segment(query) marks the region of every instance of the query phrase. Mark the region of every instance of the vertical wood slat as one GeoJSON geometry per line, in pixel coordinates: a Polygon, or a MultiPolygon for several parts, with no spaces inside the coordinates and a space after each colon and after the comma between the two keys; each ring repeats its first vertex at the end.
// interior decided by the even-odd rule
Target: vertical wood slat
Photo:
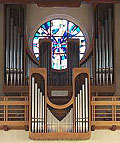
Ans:
{"type": "Polygon", "coordinates": [[[11,106],[10,108],[11,104],[16,102],[19,100],[14,100],[16,98],[17,99],[26,99],[24,101],[28,101],[28,98],[19,96],[17,97],[13,96],[9,96],[7,97],[3,96],[3,101],[0,101],[0,102],[4,103],[0,106],[3,106],[3,116],[4,122],[11,121],[8,119],[12,119],[11,122],[15,122],[17,118],[18,117],[19,118],[17,119],[24,118],[23,122],[24,121],[28,121],[27,114],[28,111],[26,107],[29,105],[27,103],[27,106],[25,102],[25,105],[23,105],[24,104],[22,103],[24,102],[20,100],[19,103],[21,101],[22,108],[21,107],[17,108],[17,105],[12,105],[12,109],[11,110],[11,106]],[[24,113],[22,112],[13,112],[18,110],[19,111],[24,111],[24,113]],[[21,117],[22,116],[19,117],[20,116],[16,116],[18,115],[16,114],[21,115],[25,115],[21,117]],[[8,104],[9,102],[10,101],[10,104],[9,104],[6,105],[7,101],[8,101],[8,104]],[[12,99],[13,97],[13,100],[11,100],[12,99]],[[23,108],[23,107],[24,106],[24,109],[23,108]]]}
{"type": "MultiPolygon", "coordinates": [[[[6,107],[3,103],[4,107],[4,121],[6,121],[6,107]]],[[[6,101],[6,97],[4,97],[4,101],[6,101]]]]}
{"type": "MultiPolygon", "coordinates": [[[[93,106],[93,121],[95,121],[95,106],[93,106]]],[[[95,101],[95,97],[94,96],[93,101],[95,101]]]]}
{"type": "MultiPolygon", "coordinates": [[[[8,105],[6,105],[6,121],[8,121],[8,105]]],[[[6,96],[6,101],[8,101],[8,98],[6,96]]]]}
{"type": "MultiPolygon", "coordinates": [[[[94,111],[94,113],[92,110],[92,124],[94,124],[94,120],[97,125],[97,120],[99,123],[99,121],[103,122],[103,127],[105,124],[106,120],[104,122],[104,119],[108,119],[107,120],[107,122],[112,121],[113,125],[117,123],[115,122],[118,122],[118,120],[120,117],[120,111],[119,113],[120,109],[119,106],[120,106],[118,101],[119,101],[120,98],[116,96],[110,96],[112,97],[108,96],[103,96],[105,97],[99,96],[95,96],[97,97],[92,97],[92,101],[95,101],[96,103],[92,105],[91,103],[91,105],[94,111]],[[105,104],[101,105],[98,105],[100,104],[96,102],[99,101],[97,102],[102,102],[102,101],[106,102],[106,106],[105,104]],[[108,100],[108,102],[111,101],[111,103],[110,105],[108,105],[107,102],[108,100]],[[95,110],[95,106],[97,106],[100,108],[96,108],[95,110]],[[97,112],[100,111],[105,111],[101,113],[102,112],[97,112]],[[111,105],[112,103],[114,104],[112,105],[111,105]],[[112,107],[110,108],[109,106],[110,106],[112,107]],[[102,120],[102,121],[100,120],[101,118],[102,120]],[[107,109],[105,108],[108,107],[107,109]],[[97,115],[95,114],[98,113],[97,115]],[[115,103],[116,101],[116,105],[115,103]],[[104,107],[105,106],[107,107],[104,107]]],[[[102,123],[101,124],[102,126],[102,123]]]]}

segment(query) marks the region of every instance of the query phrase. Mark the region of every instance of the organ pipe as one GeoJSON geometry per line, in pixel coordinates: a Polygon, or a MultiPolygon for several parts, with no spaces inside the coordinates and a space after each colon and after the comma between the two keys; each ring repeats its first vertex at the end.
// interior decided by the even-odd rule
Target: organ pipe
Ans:
{"type": "Polygon", "coordinates": [[[76,132],[84,133],[89,132],[89,96],[88,89],[89,91],[88,87],[89,89],[88,84],[88,78],[86,78],[88,77],[84,78],[84,82],[80,85],[81,86],[76,88],[80,89],[77,93],[77,89],[76,91],[76,95],[77,94],[75,99],[76,107],[75,112],[76,110],[75,114],[76,112],[76,125],[75,123],[76,127],[76,132]]]}
{"type": "Polygon", "coordinates": [[[71,108],[71,109],[67,115],[60,121],[53,115],[49,109],[48,107],[47,109],[47,132],[72,132],[73,130],[73,108],[71,108]]]}
{"type": "MultiPolygon", "coordinates": [[[[10,54],[9,56],[10,48],[10,44],[9,39],[10,35],[9,31],[10,27],[10,24],[7,24],[6,27],[6,36],[7,34],[6,39],[6,83],[8,86],[9,76],[9,68],[10,62],[9,64],[10,60],[10,54]]],[[[10,10],[11,9],[7,8],[6,15],[6,22],[9,23],[10,23],[10,10]]]]}
{"type": "Polygon", "coordinates": [[[21,19],[21,14],[24,10],[25,9],[21,8],[21,5],[15,5],[15,8],[13,8],[13,5],[6,5],[6,38],[6,63],[5,61],[6,67],[6,75],[5,79],[6,79],[5,83],[8,85],[12,85],[16,86],[20,84],[20,79],[21,81],[21,85],[23,85],[22,81],[23,77],[21,75],[20,77],[21,70],[23,74],[23,68],[20,67],[23,67],[23,63],[21,64],[22,59],[23,61],[23,51],[24,45],[23,45],[24,29],[22,28],[24,24],[24,22],[21,24],[19,24],[19,19],[21,19]],[[18,8],[20,9],[18,12],[18,8]],[[21,30],[21,31],[19,30],[20,28],[21,30]],[[22,34],[23,36],[21,36],[22,34]]]}
{"type": "Polygon", "coordinates": [[[31,121],[31,130],[33,133],[44,132],[45,128],[44,127],[44,119],[45,121],[44,112],[45,108],[44,97],[42,90],[40,89],[37,82],[36,82],[34,77],[32,77],[31,82],[31,101],[32,111],[31,109],[32,113],[31,116],[32,120],[31,121]]]}
{"type": "Polygon", "coordinates": [[[112,40],[112,11],[110,8],[108,11],[108,15],[109,29],[109,59],[110,63],[109,61],[110,71],[110,84],[114,83],[113,82],[113,54],[112,45],[113,47],[112,40]]]}
{"type": "Polygon", "coordinates": [[[98,5],[96,9],[95,22],[96,22],[95,26],[96,30],[95,49],[95,54],[96,76],[96,85],[112,85],[113,83],[113,64],[114,60],[113,46],[113,35],[112,26],[113,20],[112,18],[113,12],[112,8],[113,10],[112,4],[110,7],[106,8],[102,8],[98,5]],[[104,16],[103,14],[104,11],[104,16]]]}

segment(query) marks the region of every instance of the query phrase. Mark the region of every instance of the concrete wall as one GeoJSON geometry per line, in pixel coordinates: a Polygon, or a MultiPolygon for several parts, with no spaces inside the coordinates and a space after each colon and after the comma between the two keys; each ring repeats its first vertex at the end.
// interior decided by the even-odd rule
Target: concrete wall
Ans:
{"type": "Polygon", "coordinates": [[[46,21],[56,17],[59,18],[68,18],[66,19],[71,20],[82,27],[82,29],[86,31],[88,34],[91,41],[92,37],[91,34],[92,34],[93,16],[93,9],[91,4],[83,4],[78,8],[47,8],[43,8],[39,7],[35,4],[30,4],[28,5],[27,6],[27,35],[31,35],[36,31],[38,27],[46,21]]]}
{"type": "Polygon", "coordinates": [[[3,46],[3,6],[4,5],[0,4],[0,95],[2,95],[2,91],[3,79],[3,74],[4,68],[3,63],[4,65],[4,59],[3,61],[4,56],[3,49],[4,51],[3,46]]]}
{"type": "Polygon", "coordinates": [[[115,4],[115,65],[116,69],[115,67],[115,73],[116,87],[116,95],[120,95],[120,4],[115,4]]]}

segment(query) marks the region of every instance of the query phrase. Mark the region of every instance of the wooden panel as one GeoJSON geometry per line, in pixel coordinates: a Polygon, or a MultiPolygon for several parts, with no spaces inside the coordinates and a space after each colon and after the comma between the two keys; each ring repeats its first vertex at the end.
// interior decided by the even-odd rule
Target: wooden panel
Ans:
{"type": "Polygon", "coordinates": [[[46,140],[44,139],[53,140],[59,140],[64,139],[73,140],[77,140],[77,139],[79,140],[82,139],[80,140],[85,139],[89,139],[91,135],[91,133],[80,133],[82,134],[78,133],[40,133],[42,134],[36,133],[32,134],[30,131],[29,136],[31,139],[38,140],[38,139],[41,140],[46,140]]]}
{"type": "Polygon", "coordinates": [[[42,6],[50,7],[53,6],[51,7],[56,6],[62,6],[63,7],[65,5],[69,7],[72,7],[70,6],[75,7],[76,7],[80,6],[81,2],[94,3],[119,3],[120,1],[118,0],[65,0],[67,1],[59,0],[60,1],[54,0],[44,0],[44,2],[41,0],[0,0],[0,3],[13,3],[11,4],[15,3],[19,4],[17,3],[21,4],[20,3],[26,4],[24,3],[30,3],[28,4],[33,3],[42,3],[42,6]]]}
{"type": "Polygon", "coordinates": [[[27,86],[9,86],[3,85],[3,92],[4,94],[17,93],[28,93],[29,89],[29,87],[27,86]]]}
{"type": "Polygon", "coordinates": [[[116,89],[115,84],[111,85],[105,85],[107,86],[103,85],[99,86],[100,85],[91,85],[91,93],[115,93],[116,89]]]}

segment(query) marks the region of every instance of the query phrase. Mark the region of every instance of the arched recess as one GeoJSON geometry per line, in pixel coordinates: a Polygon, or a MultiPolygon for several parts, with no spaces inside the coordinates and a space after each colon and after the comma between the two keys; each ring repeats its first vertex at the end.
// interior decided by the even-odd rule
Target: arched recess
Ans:
{"type": "MultiPolygon", "coordinates": [[[[46,22],[53,19],[65,19],[72,22],[78,26],[78,28],[79,26],[84,35],[86,42],[86,50],[82,59],[86,59],[85,56],[87,56],[88,57],[90,53],[89,50],[91,51],[90,44],[88,34],[84,27],[84,24],[83,26],[82,22],[79,21],[73,17],[70,16],[65,14],[53,14],[55,15],[50,15],[47,17],[43,19],[41,19],[41,21],[37,24],[36,25],[36,26],[31,33],[29,37],[29,41],[28,39],[29,43],[29,46],[32,53],[34,53],[32,50],[32,44],[34,35],[40,26],[46,22]]],[[[82,62],[84,62],[83,60],[82,62]]]]}

